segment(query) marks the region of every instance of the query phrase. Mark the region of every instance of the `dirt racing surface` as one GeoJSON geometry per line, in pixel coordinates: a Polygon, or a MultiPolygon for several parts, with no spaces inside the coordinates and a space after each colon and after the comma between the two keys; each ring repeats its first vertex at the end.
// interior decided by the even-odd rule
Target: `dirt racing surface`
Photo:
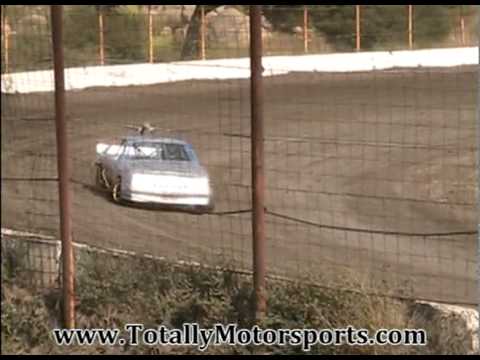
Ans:
{"type": "MultiPolygon", "coordinates": [[[[477,93],[476,69],[467,67],[444,70],[393,71],[349,74],[293,74],[265,79],[265,99],[268,264],[270,273],[294,277],[311,274],[329,279],[348,272],[371,285],[380,282],[396,294],[453,303],[475,303],[477,294],[475,278],[476,261],[475,160],[475,105],[477,93]]],[[[245,80],[187,82],[144,87],[92,89],[68,93],[69,134],[74,166],[74,241],[98,246],[135,251],[162,257],[249,269],[251,265],[250,125],[249,82],[245,80]],[[216,208],[214,213],[200,216],[179,211],[115,205],[108,196],[94,187],[95,143],[116,140],[129,132],[122,126],[144,122],[155,124],[169,137],[178,136],[191,142],[210,173],[215,192],[216,208]]],[[[58,234],[58,208],[56,182],[55,134],[52,94],[2,95],[2,227],[58,234]]]]}

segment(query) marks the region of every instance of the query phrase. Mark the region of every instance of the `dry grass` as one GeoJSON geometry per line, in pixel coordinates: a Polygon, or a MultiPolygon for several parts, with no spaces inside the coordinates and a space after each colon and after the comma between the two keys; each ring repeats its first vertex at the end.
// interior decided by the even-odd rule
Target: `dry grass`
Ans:
{"type": "MultiPolygon", "coordinates": [[[[251,318],[251,279],[247,276],[187,266],[179,267],[168,263],[135,258],[120,258],[103,254],[83,252],[77,262],[78,273],[77,282],[77,328],[121,328],[128,323],[141,323],[154,328],[160,325],[176,328],[187,322],[196,322],[205,328],[218,323],[236,323],[239,327],[248,328],[254,324],[251,318]]],[[[344,328],[350,325],[356,328],[366,328],[373,331],[383,328],[409,328],[408,304],[383,297],[369,296],[361,283],[355,282],[358,292],[348,292],[323,289],[298,282],[270,281],[268,288],[269,299],[268,314],[261,326],[265,328],[314,328],[319,329],[344,328]]],[[[165,354],[169,353],[188,354],[198,354],[197,348],[154,348],[143,346],[136,348],[62,348],[55,346],[49,334],[60,322],[58,316],[60,312],[59,293],[54,290],[33,294],[4,275],[9,273],[2,270],[2,354],[36,353],[57,354],[93,354],[97,353],[128,354],[165,354]]],[[[317,346],[312,349],[313,354],[406,354],[427,350],[401,347],[323,347],[317,346]]],[[[242,347],[210,347],[207,354],[251,354],[254,349],[242,347]]],[[[301,354],[303,350],[293,347],[271,347],[254,350],[261,353],[290,354],[301,354]]]]}

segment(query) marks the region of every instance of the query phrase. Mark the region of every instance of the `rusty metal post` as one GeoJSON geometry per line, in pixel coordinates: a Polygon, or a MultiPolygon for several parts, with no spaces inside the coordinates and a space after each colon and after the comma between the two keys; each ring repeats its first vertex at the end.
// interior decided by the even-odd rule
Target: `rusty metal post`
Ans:
{"type": "Polygon", "coordinates": [[[149,63],[152,64],[154,63],[154,56],[153,37],[153,16],[151,10],[151,5],[148,5],[148,31],[149,51],[149,63]]]}
{"type": "MultiPolygon", "coordinates": [[[[477,79],[477,110],[476,129],[477,165],[477,185],[478,189],[477,202],[477,297],[478,305],[477,309],[480,314],[480,54],[479,52],[477,79]]],[[[477,31],[477,45],[480,50],[480,22],[479,20],[477,31]]],[[[476,6],[477,15],[480,19],[480,6],[476,6]]],[[[480,325],[478,331],[478,336],[480,341],[480,325]]]]}
{"type": "Polygon", "coordinates": [[[99,49],[100,65],[104,66],[105,62],[105,58],[104,51],[105,47],[104,42],[104,20],[103,11],[101,8],[99,11],[98,9],[98,14],[99,34],[99,49]]]}
{"type": "Polygon", "coordinates": [[[201,60],[205,60],[206,58],[206,23],[205,10],[205,6],[201,4],[201,16],[200,37],[200,56],[201,60]]]}
{"type": "Polygon", "coordinates": [[[11,28],[10,30],[7,19],[6,5],[2,5],[2,12],[1,16],[2,22],[2,29],[3,37],[4,37],[3,41],[4,49],[3,47],[4,55],[4,71],[5,73],[9,73],[9,40],[11,28]]]}
{"type": "Polygon", "coordinates": [[[304,8],[303,25],[304,50],[304,52],[307,53],[309,52],[309,34],[308,30],[309,24],[309,15],[308,8],[305,4],[304,8]]]}
{"type": "Polygon", "coordinates": [[[69,154],[68,145],[67,129],[65,116],[66,112],[65,105],[66,101],[65,96],[64,66],[63,43],[63,9],[62,5],[51,5],[52,36],[53,44],[54,71],[55,83],[55,108],[57,156],[59,183],[60,217],[60,223],[62,250],[62,271],[63,303],[63,316],[65,327],[71,329],[75,327],[74,277],[74,261],[72,241],[72,227],[71,220],[72,196],[70,187],[71,165],[69,154]]]}
{"type": "Polygon", "coordinates": [[[265,316],[266,310],[266,250],[265,227],[265,186],[264,163],[264,121],[263,117],[264,107],[263,71],[262,60],[263,45],[262,44],[262,14],[261,5],[250,5],[250,49],[251,71],[251,120],[252,184],[253,188],[252,195],[252,203],[253,207],[252,220],[253,242],[253,256],[255,303],[255,317],[258,321],[265,316]]]}
{"type": "Polygon", "coordinates": [[[356,5],[356,50],[357,52],[361,51],[361,5],[356,5]]]}
{"type": "Polygon", "coordinates": [[[409,49],[412,50],[413,48],[413,5],[408,5],[408,39],[409,49]]]}

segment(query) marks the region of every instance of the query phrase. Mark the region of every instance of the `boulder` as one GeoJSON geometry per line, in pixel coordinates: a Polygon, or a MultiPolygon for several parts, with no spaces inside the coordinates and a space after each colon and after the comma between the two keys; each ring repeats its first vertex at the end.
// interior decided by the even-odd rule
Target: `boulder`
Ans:
{"type": "MultiPolygon", "coordinates": [[[[249,42],[250,20],[249,16],[233,6],[222,6],[207,14],[206,18],[208,31],[207,38],[210,43],[222,47],[243,47],[248,46],[249,42]]],[[[263,37],[265,38],[270,36],[272,27],[270,23],[264,18],[262,19],[263,37]]]]}
{"type": "Polygon", "coordinates": [[[170,37],[173,35],[173,29],[171,27],[165,26],[161,31],[161,33],[160,31],[161,36],[170,37]]]}
{"type": "Polygon", "coordinates": [[[227,47],[242,47],[248,44],[249,40],[249,17],[244,14],[239,10],[235,8],[222,6],[207,16],[208,32],[208,41],[216,46],[227,47]]]}
{"type": "Polygon", "coordinates": [[[476,309],[458,306],[424,302],[417,302],[414,307],[413,316],[415,320],[415,327],[426,329],[429,339],[429,346],[438,354],[442,354],[447,355],[452,354],[473,355],[479,353],[479,315],[476,309]]]}

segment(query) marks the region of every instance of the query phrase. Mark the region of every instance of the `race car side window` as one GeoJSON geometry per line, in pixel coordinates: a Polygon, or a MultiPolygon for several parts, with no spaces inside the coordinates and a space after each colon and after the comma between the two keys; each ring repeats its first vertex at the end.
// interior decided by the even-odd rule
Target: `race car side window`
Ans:
{"type": "Polygon", "coordinates": [[[120,159],[124,157],[126,152],[127,147],[126,144],[127,144],[126,140],[123,140],[120,144],[120,150],[119,150],[117,158],[120,159]]]}

